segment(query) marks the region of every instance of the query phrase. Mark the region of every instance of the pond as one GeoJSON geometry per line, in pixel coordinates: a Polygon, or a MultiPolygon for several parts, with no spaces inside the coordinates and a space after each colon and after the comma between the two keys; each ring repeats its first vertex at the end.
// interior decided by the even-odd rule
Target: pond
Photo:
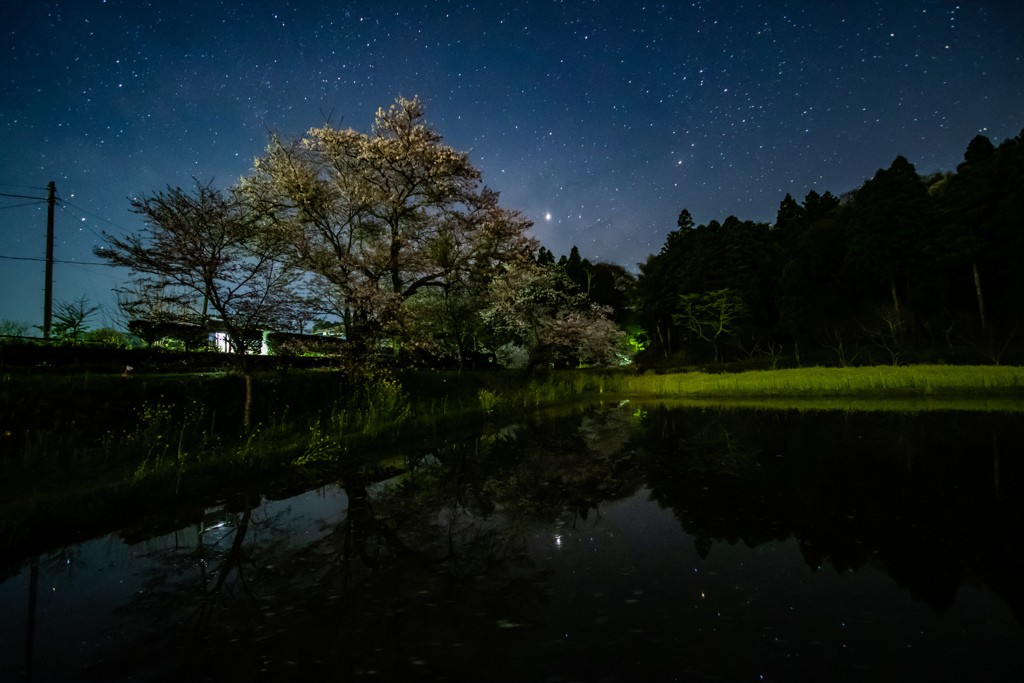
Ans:
{"type": "Polygon", "coordinates": [[[1023,414],[955,411],[895,412],[685,408],[627,402],[577,409],[565,415],[482,429],[479,437],[420,452],[397,453],[388,461],[339,469],[335,483],[279,499],[239,494],[172,523],[127,518],[122,531],[30,558],[2,558],[9,574],[0,585],[0,680],[280,680],[328,674],[332,680],[920,680],[1020,680],[1024,637],[1023,414]]]}

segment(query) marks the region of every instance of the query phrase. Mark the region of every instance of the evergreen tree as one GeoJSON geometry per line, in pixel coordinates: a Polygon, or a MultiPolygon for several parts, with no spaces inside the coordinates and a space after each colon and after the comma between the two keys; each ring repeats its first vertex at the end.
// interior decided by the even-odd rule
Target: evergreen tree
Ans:
{"type": "Polygon", "coordinates": [[[847,259],[855,269],[869,297],[876,296],[881,290],[888,293],[895,311],[900,309],[900,289],[906,298],[912,298],[913,287],[923,265],[923,250],[929,241],[930,207],[927,189],[911,163],[905,157],[897,156],[888,169],[880,169],[858,192],[853,207],[849,228],[847,259]]]}

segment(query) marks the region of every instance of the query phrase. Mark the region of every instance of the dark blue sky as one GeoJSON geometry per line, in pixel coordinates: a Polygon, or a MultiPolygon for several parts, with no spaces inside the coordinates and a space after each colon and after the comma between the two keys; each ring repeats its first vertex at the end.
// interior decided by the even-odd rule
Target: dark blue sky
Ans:
{"type": "MultiPolygon", "coordinates": [[[[1024,129],[1024,2],[707,2],[651,4],[628,2],[319,2],[79,0],[58,3],[22,0],[0,8],[0,193],[43,196],[49,180],[57,185],[56,259],[55,276],[55,297],[112,305],[111,291],[128,273],[95,264],[91,251],[101,231],[121,233],[140,227],[126,197],[192,183],[192,176],[225,188],[249,170],[271,131],[297,137],[329,115],[335,123],[368,132],[377,108],[389,106],[398,95],[425,99],[429,121],[453,148],[469,152],[485,183],[501,192],[503,207],[522,210],[535,224],[533,235],[558,255],[578,245],[583,256],[633,266],[660,248],[684,207],[701,223],[729,216],[772,222],[783,195],[850,191],[902,153],[923,173],[956,168],[968,143],[979,131],[997,143],[1024,129]]],[[[40,325],[42,321],[43,262],[45,250],[45,205],[12,196],[0,198],[0,316],[40,325]]]]}

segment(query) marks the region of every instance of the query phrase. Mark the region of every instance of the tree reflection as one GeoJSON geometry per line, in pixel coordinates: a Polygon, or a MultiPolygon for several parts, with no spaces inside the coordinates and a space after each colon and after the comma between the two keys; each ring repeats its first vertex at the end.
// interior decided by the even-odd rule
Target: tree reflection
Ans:
{"type": "Polygon", "coordinates": [[[95,675],[116,677],[151,668],[160,659],[169,667],[168,677],[193,674],[221,676],[228,661],[232,678],[287,671],[292,661],[354,675],[371,670],[397,677],[458,672],[467,665],[482,671],[512,654],[544,620],[547,603],[547,576],[531,560],[527,540],[539,530],[552,528],[568,513],[585,517],[606,501],[632,494],[642,482],[629,442],[636,421],[628,407],[587,411],[554,425],[543,423],[510,428],[407,458],[411,466],[398,476],[377,482],[371,469],[346,465],[338,474],[348,502],[344,517],[308,543],[296,543],[297,530],[266,502],[251,501],[195,528],[192,548],[186,544],[155,553],[149,582],[123,613],[146,628],[131,657],[95,670],[95,675]],[[188,652],[188,656],[166,662],[166,652],[188,652]]]}
{"type": "Polygon", "coordinates": [[[149,565],[143,590],[122,611],[135,637],[122,655],[89,671],[97,679],[140,677],[243,679],[328,670],[342,679],[372,672],[383,678],[465,677],[465,672],[490,672],[520,658],[551,620],[551,577],[536,564],[530,540],[584,520],[601,525],[607,503],[630,497],[646,486],[653,501],[672,511],[704,559],[722,542],[756,545],[794,538],[812,570],[828,562],[840,572],[876,566],[940,613],[949,607],[962,583],[977,580],[1004,597],[1021,620],[1024,598],[1018,579],[1022,566],[1014,551],[1021,535],[1021,465],[1019,416],[950,413],[891,415],[826,412],[673,409],[624,405],[595,407],[552,420],[528,421],[423,452],[404,454],[404,472],[346,463],[335,472],[340,484],[335,511],[314,522],[291,513],[291,502],[244,497],[205,516],[144,556],[149,565]]]}
{"type": "Polygon", "coordinates": [[[526,529],[548,527],[567,510],[586,520],[590,509],[598,510],[602,502],[621,499],[634,493],[642,483],[642,476],[630,442],[635,423],[628,405],[589,411],[573,419],[571,426],[562,421],[538,424],[507,434],[491,443],[488,455],[492,467],[482,485],[496,505],[502,509],[509,524],[526,529]]]}
{"type": "Polygon", "coordinates": [[[684,529],[694,536],[698,553],[706,559],[715,539],[752,546],[792,536],[798,540],[806,563],[814,570],[827,561],[840,572],[869,565],[881,567],[914,596],[941,612],[949,607],[968,575],[991,586],[1008,600],[1020,620],[1024,621],[1022,592],[1007,579],[1023,567],[1018,560],[1006,561],[1008,545],[1021,534],[1020,450],[1010,460],[995,447],[1013,435],[1020,444],[1019,415],[953,413],[893,414],[734,410],[706,411],[655,409],[647,413],[647,479],[654,500],[674,510],[684,529]],[[976,457],[993,448],[992,456],[976,457]]]}

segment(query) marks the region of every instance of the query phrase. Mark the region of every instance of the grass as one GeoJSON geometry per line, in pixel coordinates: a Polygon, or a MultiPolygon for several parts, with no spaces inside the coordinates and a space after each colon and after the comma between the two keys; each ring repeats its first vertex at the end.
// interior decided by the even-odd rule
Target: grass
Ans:
{"type": "Polygon", "coordinates": [[[547,371],[528,376],[510,372],[467,373],[415,372],[394,376],[378,373],[353,380],[341,372],[303,371],[263,376],[257,385],[257,423],[249,433],[241,431],[241,378],[220,374],[165,375],[131,380],[109,375],[29,376],[4,376],[0,384],[0,474],[38,476],[81,469],[132,468],[136,482],[172,472],[178,489],[185,472],[221,458],[254,469],[338,459],[348,453],[459,428],[482,421],[506,419],[548,406],[617,396],[624,397],[750,400],[859,398],[873,401],[902,397],[958,399],[974,406],[981,397],[1007,404],[1024,395],[1024,368],[1001,366],[880,366],[848,368],[806,368],[713,374],[701,372],[662,374],[604,370],[547,371]]]}
{"type": "Polygon", "coordinates": [[[399,378],[379,373],[355,379],[342,372],[302,371],[261,376],[256,391],[258,421],[249,432],[241,429],[242,379],[221,373],[149,375],[126,379],[116,375],[4,375],[0,380],[0,548],[29,540],[40,527],[62,527],[60,521],[76,517],[115,518],[128,508],[140,512],[166,505],[168,501],[206,496],[217,491],[268,479],[316,477],[317,469],[337,463],[361,462],[403,440],[423,441],[438,435],[454,439],[464,431],[468,436],[487,412],[480,402],[477,383],[451,374],[429,373],[399,378]],[[412,395],[402,385],[406,378],[417,394],[412,395]]]}
{"type": "Polygon", "coordinates": [[[116,518],[127,510],[142,511],[258,481],[322,476],[323,469],[363,462],[403,441],[419,445],[473,435],[482,423],[516,420],[524,414],[559,405],[625,398],[679,402],[702,407],[730,404],[750,407],[917,411],[931,409],[1020,410],[1024,404],[1024,368],[1000,366],[881,366],[850,368],[811,368],[714,374],[699,372],[660,374],[618,370],[545,371],[528,376],[513,372],[372,374],[355,380],[340,372],[310,370],[261,376],[257,389],[257,424],[248,432],[241,431],[241,378],[220,373],[155,375],[127,380],[116,375],[4,375],[0,382],[0,547],[30,540],[41,527],[65,527],[69,517],[116,518]]]}
{"type": "Polygon", "coordinates": [[[670,408],[721,409],[735,408],[740,409],[815,411],[830,411],[850,413],[863,412],[878,412],[912,414],[936,411],[958,411],[1016,413],[1024,412],[1024,400],[1015,396],[983,396],[967,397],[945,396],[900,396],[880,397],[858,396],[779,396],[772,397],[746,396],[704,398],[694,397],[629,398],[630,402],[638,406],[647,407],[654,405],[670,408]]]}
{"type": "Polygon", "coordinates": [[[975,396],[1001,394],[1024,395],[1024,368],[1003,366],[872,366],[868,367],[828,368],[817,367],[715,374],[698,372],[659,375],[651,373],[633,376],[612,376],[608,386],[610,391],[624,395],[712,397],[822,397],[855,396],[889,397],[898,396],[975,396]]]}

